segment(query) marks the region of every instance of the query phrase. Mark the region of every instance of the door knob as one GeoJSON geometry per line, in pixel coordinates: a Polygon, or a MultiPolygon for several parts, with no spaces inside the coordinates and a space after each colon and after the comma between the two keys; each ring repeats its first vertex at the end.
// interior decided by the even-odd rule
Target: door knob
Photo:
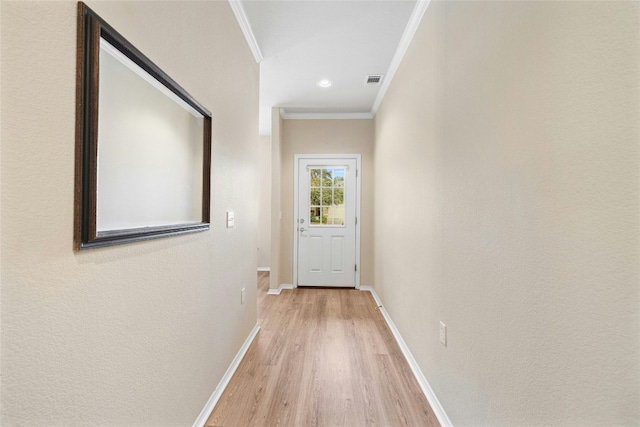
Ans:
{"type": "Polygon", "coordinates": [[[303,227],[301,227],[299,228],[300,232],[304,232],[306,229],[303,227]]]}

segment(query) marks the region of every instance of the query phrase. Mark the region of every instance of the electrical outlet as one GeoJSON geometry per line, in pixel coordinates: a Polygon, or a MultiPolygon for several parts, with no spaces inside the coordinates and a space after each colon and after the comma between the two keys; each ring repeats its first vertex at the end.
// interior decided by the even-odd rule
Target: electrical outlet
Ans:
{"type": "Polygon", "coordinates": [[[247,288],[242,288],[241,291],[241,305],[244,305],[245,301],[245,289],[247,288]]]}
{"type": "Polygon", "coordinates": [[[442,345],[446,347],[447,345],[447,333],[446,326],[441,320],[439,327],[439,339],[442,345]]]}

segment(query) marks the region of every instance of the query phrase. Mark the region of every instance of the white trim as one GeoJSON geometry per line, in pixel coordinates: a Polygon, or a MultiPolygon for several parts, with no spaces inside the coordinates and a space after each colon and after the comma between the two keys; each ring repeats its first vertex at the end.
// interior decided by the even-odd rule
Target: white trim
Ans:
{"type": "Polygon", "coordinates": [[[287,112],[285,108],[281,108],[280,110],[282,118],[288,120],[292,119],[297,120],[306,120],[329,119],[351,119],[349,120],[358,119],[373,119],[374,114],[370,112],[358,113],[291,113],[287,112]]]}
{"type": "Polygon", "coordinates": [[[361,197],[362,193],[361,188],[361,178],[362,174],[361,159],[361,155],[357,154],[356,181],[356,237],[355,260],[356,264],[355,285],[355,289],[360,289],[361,267],[361,247],[360,243],[361,235],[361,197]]]}
{"type": "Polygon", "coordinates": [[[243,33],[256,62],[259,63],[264,59],[255,37],[243,6],[239,0],[228,0],[230,6],[243,33]]]}
{"type": "Polygon", "coordinates": [[[286,289],[290,290],[295,288],[295,286],[291,284],[282,284],[276,289],[269,289],[267,293],[269,295],[280,295],[281,291],[286,289]]]}
{"type": "Polygon", "coordinates": [[[204,427],[207,420],[211,414],[221,396],[245,355],[260,329],[260,325],[256,324],[243,344],[219,383],[196,420],[193,425],[195,427],[204,427]]]}
{"type": "Polygon", "coordinates": [[[257,267],[257,271],[260,272],[270,272],[270,267],[257,267]]]}
{"type": "MultiPolygon", "coordinates": [[[[294,219],[298,218],[298,183],[299,159],[356,159],[356,210],[355,214],[358,219],[355,225],[356,229],[355,244],[355,262],[357,267],[355,273],[354,284],[356,289],[360,289],[360,280],[361,264],[360,260],[361,220],[361,154],[294,154],[294,175],[293,179],[294,183],[294,219]]],[[[293,286],[297,288],[298,282],[298,233],[296,220],[293,221],[293,229],[294,243],[293,250],[293,286]]]]}
{"type": "Polygon", "coordinates": [[[400,65],[413,38],[421,20],[430,3],[431,0],[418,0],[401,38],[397,49],[392,59],[372,107],[371,114],[374,117],[393,79],[396,72],[400,65]]]}
{"type": "Polygon", "coordinates": [[[361,286],[359,290],[370,292],[375,301],[399,346],[413,373],[430,405],[442,427],[451,427],[452,424],[444,409],[440,403],[431,387],[397,328],[391,319],[378,296],[373,287],[369,286],[361,286]]]}

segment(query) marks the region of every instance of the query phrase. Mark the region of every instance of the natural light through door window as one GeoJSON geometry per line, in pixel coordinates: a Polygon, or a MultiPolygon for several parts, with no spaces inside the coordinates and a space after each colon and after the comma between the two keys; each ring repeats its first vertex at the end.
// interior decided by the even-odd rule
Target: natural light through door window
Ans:
{"type": "Polygon", "coordinates": [[[344,195],[345,167],[326,167],[322,168],[310,168],[310,226],[344,226],[345,207],[344,202],[344,195]]]}

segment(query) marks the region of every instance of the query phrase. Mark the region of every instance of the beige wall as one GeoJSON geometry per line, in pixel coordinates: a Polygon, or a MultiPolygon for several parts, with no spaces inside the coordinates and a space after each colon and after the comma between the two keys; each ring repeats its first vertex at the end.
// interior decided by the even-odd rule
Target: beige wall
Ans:
{"type": "Polygon", "coordinates": [[[258,68],[227,2],[88,2],[90,6],[213,112],[213,145],[211,231],[73,253],[73,227],[76,22],[76,1],[58,2],[2,2],[1,162],[2,290],[2,425],[59,426],[63,425],[158,426],[192,425],[256,322],[256,254],[258,87],[258,68]],[[235,229],[225,229],[225,210],[234,209],[236,216],[235,229]],[[247,304],[240,305],[240,288],[247,287],[247,304]]]}
{"type": "Polygon", "coordinates": [[[258,268],[270,268],[271,236],[271,159],[272,155],[271,144],[271,137],[260,137],[258,153],[259,157],[259,181],[258,186],[259,192],[258,215],[258,228],[257,232],[258,246],[258,251],[257,258],[258,268]]]}
{"type": "Polygon", "coordinates": [[[375,208],[375,287],[454,425],[638,425],[639,421],[639,178],[639,3],[633,2],[482,2],[432,2],[377,114],[375,155],[376,193],[375,208]],[[448,325],[448,347],[438,343],[438,321],[448,325]],[[398,221],[398,206],[410,221],[398,221]]]}
{"type": "Polygon", "coordinates": [[[280,114],[279,108],[275,107],[272,110],[271,161],[271,226],[270,277],[270,289],[277,289],[282,284],[280,267],[281,251],[281,190],[282,136],[283,120],[280,114]]]}
{"type": "Polygon", "coordinates": [[[373,278],[372,251],[373,243],[373,155],[374,125],[373,120],[284,120],[281,175],[281,205],[282,217],[280,235],[280,284],[293,284],[293,224],[294,154],[361,154],[362,168],[361,172],[362,182],[361,211],[361,285],[371,285],[373,278]]]}

